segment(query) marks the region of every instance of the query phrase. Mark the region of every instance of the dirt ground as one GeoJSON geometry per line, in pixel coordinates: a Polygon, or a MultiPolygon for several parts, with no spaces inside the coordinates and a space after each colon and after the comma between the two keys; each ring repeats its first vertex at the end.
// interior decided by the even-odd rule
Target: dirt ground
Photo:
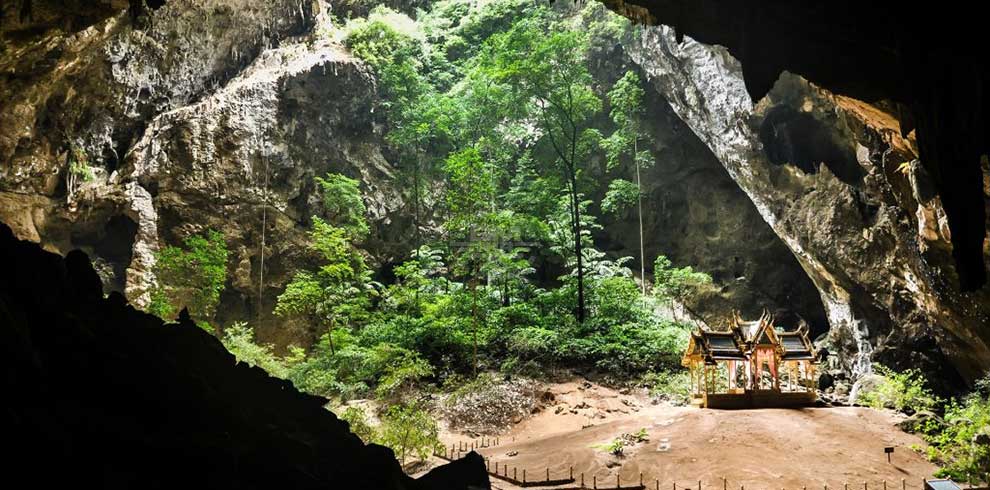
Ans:
{"type": "MultiPolygon", "coordinates": [[[[902,432],[894,425],[899,415],[855,407],[790,409],[714,410],[652,404],[645,393],[623,393],[581,380],[547,386],[553,398],[544,409],[499,436],[499,445],[478,450],[493,464],[517,469],[519,477],[526,468],[528,479],[545,478],[548,467],[552,478],[565,478],[572,467],[577,480],[583,472],[586,484],[590,488],[593,474],[601,486],[614,487],[617,473],[624,485],[638,484],[641,472],[648,488],[654,488],[658,479],[663,489],[697,490],[699,479],[703,489],[742,488],[753,490],[845,488],[883,490],[883,480],[891,490],[900,490],[904,478],[909,490],[920,490],[922,477],[930,477],[936,468],[910,446],[924,444],[919,437],[902,432]],[[645,427],[650,441],[627,446],[622,457],[612,456],[599,447],[626,433],[634,433],[645,427]],[[888,446],[896,447],[889,465],[883,448],[888,446]]],[[[459,442],[470,444],[471,439],[446,430],[441,437],[448,447],[459,442]]],[[[492,479],[493,486],[505,489],[516,488],[503,481],[492,479]]]]}

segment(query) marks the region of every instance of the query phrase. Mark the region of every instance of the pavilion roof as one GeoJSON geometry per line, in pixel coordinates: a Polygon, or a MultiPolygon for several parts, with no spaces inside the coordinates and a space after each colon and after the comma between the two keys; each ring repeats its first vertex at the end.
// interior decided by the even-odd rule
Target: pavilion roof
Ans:
{"type": "Polygon", "coordinates": [[[777,333],[783,351],[782,358],[786,360],[813,360],[817,358],[817,353],[808,335],[807,326],[801,325],[797,330],[777,333]]]}
{"type": "Polygon", "coordinates": [[[746,360],[747,356],[745,350],[745,346],[741,339],[733,332],[720,332],[700,329],[691,334],[694,347],[694,351],[689,353],[703,356],[706,362],[713,362],[717,360],[746,360]]]}

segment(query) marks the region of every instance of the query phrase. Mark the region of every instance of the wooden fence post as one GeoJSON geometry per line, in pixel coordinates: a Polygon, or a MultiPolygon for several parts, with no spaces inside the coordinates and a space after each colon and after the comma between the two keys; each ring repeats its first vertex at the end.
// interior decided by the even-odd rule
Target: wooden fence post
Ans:
{"type": "Polygon", "coordinates": [[[524,469],[523,472],[523,477],[522,482],[525,483],[526,481],[526,469],[524,469]]]}
{"type": "Polygon", "coordinates": [[[513,476],[513,480],[517,480],[517,467],[514,467],[513,476]]]}

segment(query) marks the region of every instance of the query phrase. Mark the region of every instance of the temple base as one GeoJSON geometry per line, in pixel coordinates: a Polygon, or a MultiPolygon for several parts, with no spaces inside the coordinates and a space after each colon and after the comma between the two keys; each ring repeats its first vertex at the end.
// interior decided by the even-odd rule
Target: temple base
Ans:
{"type": "Polygon", "coordinates": [[[745,392],[732,394],[725,393],[715,394],[706,394],[692,398],[692,404],[703,408],[726,409],[772,408],[784,408],[808,406],[814,405],[817,400],[817,393],[812,391],[806,392],[780,392],[772,390],[746,390],[745,392]]]}

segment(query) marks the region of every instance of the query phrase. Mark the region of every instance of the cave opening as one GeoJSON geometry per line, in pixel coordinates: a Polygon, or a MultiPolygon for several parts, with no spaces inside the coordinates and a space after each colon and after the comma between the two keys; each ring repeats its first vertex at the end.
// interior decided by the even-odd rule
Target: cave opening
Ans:
{"type": "Polygon", "coordinates": [[[71,235],[71,243],[91,256],[94,265],[102,282],[105,293],[116,292],[124,292],[126,285],[126,270],[131,263],[133,246],[138,229],[137,223],[129,217],[119,214],[111,217],[101,226],[91,229],[74,229],[71,235]]]}
{"type": "Polygon", "coordinates": [[[769,110],[759,129],[759,136],[769,160],[776,165],[792,164],[808,175],[819,172],[819,165],[824,165],[843,182],[850,185],[855,185],[861,182],[865,173],[856,158],[855,151],[848,141],[839,140],[835,135],[835,131],[809,113],[800,111],[788,105],[778,105],[769,110]]]}
{"type": "MultiPolygon", "coordinates": [[[[0,206],[18,233],[62,250],[80,248],[62,259],[13,243],[0,226],[0,250],[18,250],[29,258],[0,279],[0,318],[15,317],[9,362],[41,355],[46,363],[16,365],[18,389],[42,386],[43,398],[18,397],[14,418],[36,413],[36,399],[70,427],[46,432],[48,411],[26,419],[43,449],[93,437],[125,455],[69,447],[70,476],[105,463],[104,473],[134,486],[142,474],[175,480],[148,464],[173,456],[188,473],[211,470],[213,486],[324,488],[347,480],[351,469],[392,480],[369,488],[430,488],[408,482],[402,472],[425,472],[438,447],[492,433],[522,435],[516,448],[477,446],[483,456],[551,474],[553,455],[571,451],[582,475],[614,476],[619,488],[632,467],[677,479],[644,442],[673,439],[682,460],[704,464],[747,453],[747,413],[699,412],[681,385],[717,382],[681,369],[695,334],[706,329],[734,335],[743,321],[822,339],[815,348],[776,351],[814,365],[828,348],[837,357],[873,353],[861,371],[822,365],[829,386],[805,385],[831,410],[763,411],[758,416],[818,449],[850,434],[866,444],[903,436],[876,412],[857,406],[848,389],[869,371],[870,362],[928,373],[954,363],[984,365],[990,354],[952,351],[937,333],[972,334],[967,321],[985,312],[986,296],[946,297],[941,264],[917,253],[916,198],[909,207],[876,189],[911,172],[883,141],[804,78],[794,93],[769,92],[752,78],[779,74],[714,43],[697,43],[678,30],[631,25],[598,3],[515,0],[455,0],[337,8],[332,19],[325,1],[244,0],[236,7],[157,0],[112,1],[114,9],[130,4],[134,20],[80,34],[80,49],[47,50],[14,38],[0,60],[27,53],[0,85],[25,101],[10,118],[20,140],[13,172],[0,174],[0,206]],[[53,128],[73,128],[72,141],[98,151],[109,174],[98,172],[78,198],[58,194],[58,165],[41,137],[53,128]],[[423,455],[407,467],[397,424],[407,415],[425,434],[423,455]],[[833,349],[827,336],[850,324],[854,353],[833,349]],[[714,426],[727,437],[714,446],[692,436],[714,426]],[[502,235],[522,236],[519,247],[502,247],[502,235]],[[642,432],[612,434],[617,422],[642,432]]],[[[785,453],[778,463],[801,475],[780,484],[794,489],[828,471],[875,479],[855,457],[809,469],[788,464],[785,453]]],[[[934,468],[913,452],[910,468],[889,466],[914,480],[934,468]]],[[[736,469],[765,479],[774,462],[760,461],[736,469]]],[[[955,386],[970,381],[967,374],[929,378],[955,386]]],[[[749,28],[745,51],[761,44],[761,33],[749,28]]],[[[709,469],[684,463],[675,470],[696,476],[709,469]]],[[[487,482],[483,460],[468,470],[487,482]]],[[[789,447],[786,440],[761,440],[767,448],[789,447]]]]}

